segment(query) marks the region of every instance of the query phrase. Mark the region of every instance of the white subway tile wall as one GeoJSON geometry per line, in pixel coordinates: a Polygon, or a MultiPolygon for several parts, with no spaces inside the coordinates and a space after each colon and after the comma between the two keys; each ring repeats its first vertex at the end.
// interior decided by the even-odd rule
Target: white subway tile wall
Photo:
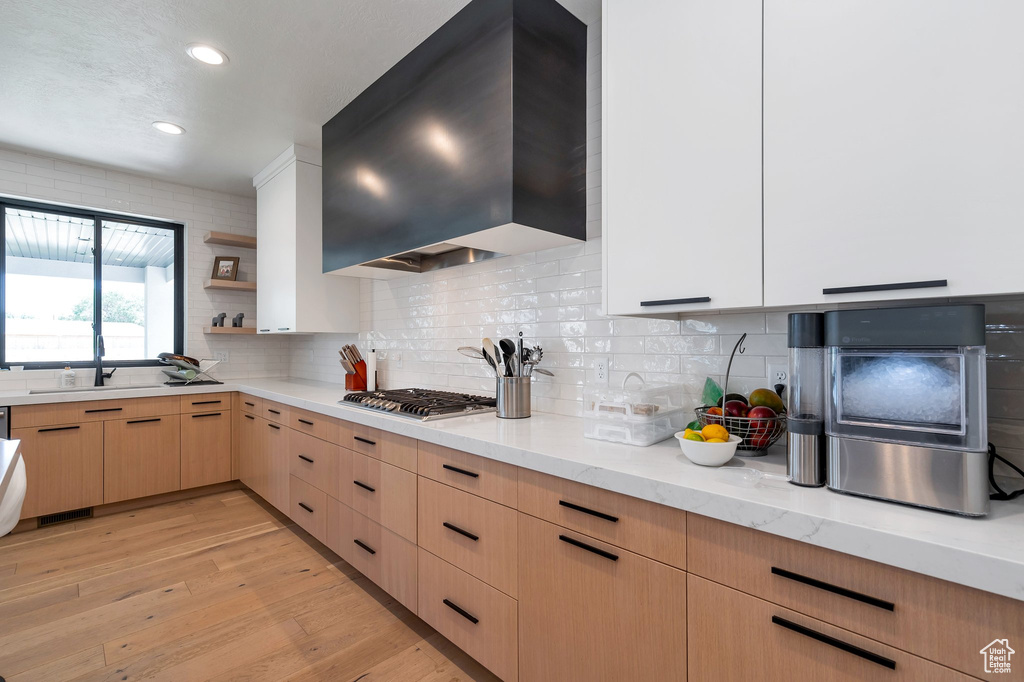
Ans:
{"type": "MultiPolygon", "coordinates": [[[[202,332],[216,314],[226,311],[229,319],[241,311],[245,316],[245,326],[255,326],[256,298],[253,293],[206,290],[203,285],[211,276],[214,256],[236,256],[240,257],[239,280],[256,280],[255,250],[249,249],[207,245],[202,240],[209,231],[216,231],[252,236],[256,233],[256,198],[236,196],[168,183],[145,177],[18,151],[0,148],[0,195],[5,196],[175,221],[186,224],[187,253],[186,258],[186,353],[196,358],[213,358],[215,352],[227,352],[230,359],[214,369],[212,374],[221,379],[280,376],[288,373],[288,340],[280,337],[231,336],[209,336],[202,332]]],[[[58,379],[57,373],[50,371],[0,372],[0,390],[56,387],[58,379]]],[[[166,378],[155,368],[120,368],[108,382],[112,384],[150,384],[166,378]]],[[[76,380],[81,385],[90,385],[94,376],[90,370],[78,370],[76,380]]]]}

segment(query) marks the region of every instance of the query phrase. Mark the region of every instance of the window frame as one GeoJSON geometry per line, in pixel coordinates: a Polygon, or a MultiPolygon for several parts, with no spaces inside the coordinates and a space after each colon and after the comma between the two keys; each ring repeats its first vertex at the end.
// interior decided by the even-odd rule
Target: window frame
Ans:
{"type": "MultiPolygon", "coordinates": [[[[101,303],[102,299],[102,221],[125,223],[171,230],[174,238],[174,347],[172,353],[184,355],[185,327],[184,295],[185,291],[185,224],[177,222],[143,218],[134,216],[49,203],[26,201],[0,196],[0,214],[3,218],[0,228],[0,368],[9,369],[11,365],[22,366],[27,370],[44,369],[62,369],[69,365],[73,368],[95,368],[96,360],[68,362],[26,362],[10,361],[6,356],[6,212],[8,207],[24,210],[61,214],[82,218],[92,218],[94,222],[93,305],[93,356],[95,357],[98,337],[102,335],[101,303]]],[[[164,365],[159,359],[127,360],[102,359],[101,364],[105,367],[155,367],[164,365]]]]}

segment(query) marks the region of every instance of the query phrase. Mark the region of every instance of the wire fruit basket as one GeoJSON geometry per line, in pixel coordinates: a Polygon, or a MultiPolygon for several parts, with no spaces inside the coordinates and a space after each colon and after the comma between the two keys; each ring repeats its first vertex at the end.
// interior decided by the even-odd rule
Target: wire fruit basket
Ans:
{"type": "Polygon", "coordinates": [[[773,417],[760,417],[754,418],[729,416],[718,414],[708,414],[712,407],[705,406],[694,409],[701,427],[711,424],[723,425],[731,435],[737,436],[743,439],[737,450],[752,452],[766,450],[777,442],[786,432],[786,418],[784,414],[773,417]]]}

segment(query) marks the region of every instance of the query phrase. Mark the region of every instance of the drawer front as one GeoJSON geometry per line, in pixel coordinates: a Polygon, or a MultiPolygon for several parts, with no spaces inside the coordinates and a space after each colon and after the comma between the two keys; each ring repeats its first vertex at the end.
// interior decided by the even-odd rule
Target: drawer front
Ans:
{"type": "Polygon", "coordinates": [[[261,416],[268,420],[278,424],[289,425],[289,414],[291,408],[285,405],[264,399],[262,406],[262,411],[261,416]]]}
{"type": "Polygon", "coordinates": [[[725,680],[760,680],[766,682],[826,682],[893,681],[966,682],[972,678],[950,669],[796,612],[690,574],[688,578],[688,617],[689,681],[694,682],[725,680]]]}
{"type": "Polygon", "coordinates": [[[21,519],[103,504],[103,423],[94,422],[62,427],[37,427],[11,430],[11,438],[21,440],[21,449],[25,467],[27,489],[21,511],[21,519]]]}
{"type": "Polygon", "coordinates": [[[319,439],[293,430],[289,434],[289,470],[290,474],[336,498],[339,496],[339,473],[340,447],[319,439]]]}
{"type": "Polygon", "coordinates": [[[414,473],[352,451],[351,478],[341,483],[349,488],[351,499],[351,508],[414,543],[417,539],[417,477],[414,473]]]}
{"type": "Polygon", "coordinates": [[[351,565],[413,612],[417,612],[417,550],[416,546],[361,514],[339,504],[341,517],[341,543],[346,554],[341,554],[351,565]]]}
{"type": "Polygon", "coordinates": [[[341,444],[341,422],[337,419],[297,408],[292,407],[288,409],[289,419],[289,426],[294,430],[336,444],[341,444]]]}
{"type": "Polygon", "coordinates": [[[180,403],[178,395],[165,397],[87,401],[38,405],[18,406],[13,407],[11,412],[12,428],[21,428],[81,423],[110,420],[179,414],[180,403]]]}
{"type": "Polygon", "coordinates": [[[419,603],[418,616],[503,680],[510,682],[518,679],[518,606],[515,600],[426,551],[421,548],[419,552],[419,603]]]}
{"type": "Polygon", "coordinates": [[[422,477],[419,479],[418,530],[419,546],[514,598],[517,594],[517,536],[518,516],[515,510],[422,477]]]}
{"type": "Polygon", "coordinates": [[[413,472],[417,472],[417,440],[383,431],[378,429],[357,424],[351,424],[352,437],[348,447],[356,452],[369,456],[413,472]]]}
{"type": "Polygon", "coordinates": [[[186,395],[180,396],[180,412],[184,414],[190,413],[220,411],[231,410],[233,401],[231,393],[210,393],[206,394],[186,395]]]}
{"type": "Polygon", "coordinates": [[[686,515],[683,511],[525,469],[519,469],[519,509],[523,512],[685,570],[686,566],[686,515]]]}
{"type": "Polygon", "coordinates": [[[106,421],[103,425],[103,469],[104,493],[103,500],[105,504],[181,490],[181,415],[174,414],[157,417],[106,421]]]}
{"type": "MultiPolygon", "coordinates": [[[[751,529],[691,514],[688,529],[689,565],[690,572],[978,677],[985,677],[980,649],[995,638],[994,633],[1005,633],[1011,640],[1024,637],[1024,603],[751,529]]],[[[1024,679],[1024,665],[1018,679],[1024,679]]]]}
{"type": "Polygon", "coordinates": [[[430,443],[418,442],[418,471],[420,475],[510,507],[516,507],[518,494],[517,487],[518,468],[512,465],[495,461],[430,443]]]}
{"type": "Polygon", "coordinates": [[[295,476],[290,476],[290,518],[314,537],[322,542],[326,543],[327,539],[328,498],[324,492],[295,476]]]}
{"type": "Polygon", "coordinates": [[[185,489],[218,483],[232,480],[231,454],[233,441],[231,409],[212,412],[200,412],[181,415],[180,488],[185,489]]]}
{"type": "Polygon", "coordinates": [[[263,399],[261,398],[246,394],[237,394],[237,402],[238,408],[243,412],[257,416],[262,416],[263,412],[263,399]]]}

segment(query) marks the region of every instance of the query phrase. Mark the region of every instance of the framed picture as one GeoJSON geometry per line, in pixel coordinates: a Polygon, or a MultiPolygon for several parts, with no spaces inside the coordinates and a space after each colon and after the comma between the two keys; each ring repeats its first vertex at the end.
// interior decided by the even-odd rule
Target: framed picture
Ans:
{"type": "Polygon", "coordinates": [[[211,278],[215,280],[224,280],[235,281],[238,273],[239,257],[221,257],[217,256],[214,260],[213,272],[211,278]]]}

